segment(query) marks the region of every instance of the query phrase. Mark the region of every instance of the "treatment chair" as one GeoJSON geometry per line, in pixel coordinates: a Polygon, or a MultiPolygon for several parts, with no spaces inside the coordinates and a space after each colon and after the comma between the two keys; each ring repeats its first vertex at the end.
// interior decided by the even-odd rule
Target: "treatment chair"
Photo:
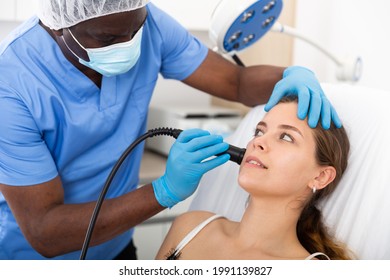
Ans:
{"type": "MultiPolygon", "coordinates": [[[[390,260],[390,134],[390,91],[346,84],[322,84],[325,93],[336,110],[349,136],[351,147],[348,167],[337,189],[321,206],[326,224],[332,229],[339,240],[347,244],[350,249],[355,253],[358,259],[372,260],[377,259],[390,260]]],[[[239,168],[238,164],[229,162],[205,174],[201,181],[199,188],[188,210],[205,210],[221,214],[233,220],[239,221],[245,208],[248,194],[238,186],[237,179],[239,168]]],[[[255,127],[265,113],[262,105],[254,108],[246,115],[234,133],[226,139],[226,142],[239,147],[246,147],[247,142],[253,137],[255,127]]]]}

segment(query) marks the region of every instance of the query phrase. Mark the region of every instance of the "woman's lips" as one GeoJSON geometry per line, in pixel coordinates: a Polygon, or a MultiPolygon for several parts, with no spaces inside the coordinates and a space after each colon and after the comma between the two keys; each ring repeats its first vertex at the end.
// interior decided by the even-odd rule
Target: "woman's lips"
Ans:
{"type": "Polygon", "coordinates": [[[268,169],[269,168],[258,159],[259,158],[252,156],[248,156],[250,157],[247,157],[245,162],[248,164],[252,165],[257,166],[264,169],[268,169]]]}

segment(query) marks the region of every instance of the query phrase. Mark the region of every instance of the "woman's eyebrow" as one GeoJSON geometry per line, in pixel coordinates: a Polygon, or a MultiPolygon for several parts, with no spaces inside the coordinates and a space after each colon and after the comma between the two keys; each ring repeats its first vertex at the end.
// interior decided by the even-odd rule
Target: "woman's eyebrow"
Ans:
{"type": "Polygon", "coordinates": [[[290,125],[282,124],[283,125],[279,125],[279,128],[290,130],[292,130],[296,132],[302,136],[302,138],[304,138],[303,134],[301,132],[298,128],[295,127],[290,125]]]}
{"type": "MultiPolygon", "coordinates": [[[[293,126],[285,124],[282,124],[278,126],[278,128],[283,129],[291,130],[296,132],[302,136],[304,139],[304,137],[301,131],[297,128],[293,126]]],[[[261,121],[256,125],[258,126],[262,126],[266,128],[267,128],[267,123],[263,121],[261,121]]]]}

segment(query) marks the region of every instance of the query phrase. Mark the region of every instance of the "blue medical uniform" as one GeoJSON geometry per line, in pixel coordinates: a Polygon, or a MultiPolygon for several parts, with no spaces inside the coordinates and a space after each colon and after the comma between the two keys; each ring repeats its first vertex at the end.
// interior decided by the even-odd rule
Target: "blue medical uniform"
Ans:
{"type": "MultiPolygon", "coordinates": [[[[50,180],[59,175],[62,181],[66,204],[89,202],[97,199],[110,171],[124,150],[137,138],[145,132],[148,107],[159,73],[166,78],[183,80],[195,71],[207,55],[207,48],[170,17],[152,4],[147,4],[148,16],[144,27],[140,58],[136,65],[127,73],[109,78],[104,76],[100,89],[66,59],[55,41],[38,23],[38,18],[34,17],[24,23],[1,43],[0,51],[0,183],[20,187],[42,183],[50,180]]],[[[0,259],[45,259],[29,245],[20,230],[4,197],[0,193],[0,259]]],[[[119,196],[136,188],[138,183],[138,176],[143,148],[141,144],[128,158],[122,166],[111,185],[106,197],[111,198],[119,196]]],[[[89,248],[87,259],[113,259],[132,239],[133,229],[123,234],[103,244],[89,248]]],[[[55,259],[78,259],[81,252],[77,251],[57,257],[55,259]]]]}

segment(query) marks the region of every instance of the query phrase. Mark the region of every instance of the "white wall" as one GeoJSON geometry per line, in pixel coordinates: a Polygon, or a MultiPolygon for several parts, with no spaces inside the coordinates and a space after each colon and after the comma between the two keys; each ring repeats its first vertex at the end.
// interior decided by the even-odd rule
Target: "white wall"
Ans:
{"type": "MultiPolygon", "coordinates": [[[[174,80],[170,80],[164,79],[161,75],[158,81],[153,95],[151,101],[151,106],[158,105],[164,105],[168,106],[171,105],[194,106],[207,106],[211,104],[211,96],[203,92],[190,87],[179,81],[174,80]]],[[[191,30],[191,34],[192,33],[203,42],[206,44],[210,44],[207,31],[201,30],[191,30]]]]}
{"type": "Polygon", "coordinates": [[[39,0],[2,0],[4,1],[0,1],[0,20],[2,20],[15,21],[13,20],[21,21],[31,16],[37,9],[39,4],[39,0]]]}
{"type": "MultiPolygon", "coordinates": [[[[297,0],[296,28],[311,38],[323,44],[327,49],[341,57],[357,54],[361,56],[363,61],[363,76],[358,84],[377,88],[390,89],[390,83],[388,83],[388,67],[390,64],[390,38],[389,34],[390,20],[389,14],[390,8],[390,1],[385,0],[297,0]]],[[[306,43],[299,40],[295,40],[294,57],[294,64],[306,66],[314,70],[321,81],[326,82],[336,82],[335,72],[336,68],[335,64],[324,56],[323,54],[306,43]]]]}
{"type": "Polygon", "coordinates": [[[13,21],[1,21],[0,19],[0,41],[11,31],[18,26],[19,22],[13,21]]]}
{"type": "Polygon", "coordinates": [[[172,16],[182,24],[191,30],[206,30],[209,26],[212,13],[220,0],[200,0],[192,1],[184,0],[186,1],[178,0],[152,0],[152,2],[159,7],[164,9],[166,12],[172,16]]]}

